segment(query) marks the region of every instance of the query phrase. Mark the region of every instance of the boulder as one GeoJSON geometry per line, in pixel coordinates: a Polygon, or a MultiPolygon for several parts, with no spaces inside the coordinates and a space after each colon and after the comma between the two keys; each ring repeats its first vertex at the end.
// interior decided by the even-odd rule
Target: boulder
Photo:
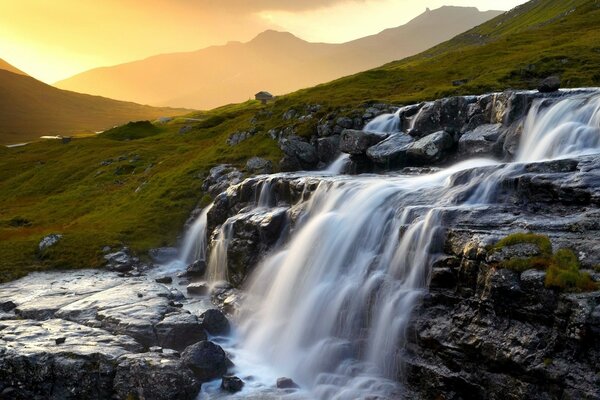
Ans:
{"type": "Polygon", "coordinates": [[[405,164],[407,151],[410,146],[414,141],[414,140],[411,136],[404,133],[397,133],[391,135],[391,136],[368,149],[366,153],[368,158],[377,164],[389,166],[400,166],[405,164]]]}
{"type": "Polygon", "coordinates": [[[290,378],[285,377],[281,377],[277,379],[276,386],[279,389],[296,389],[300,387],[290,378]]]}
{"type": "Polygon", "coordinates": [[[319,138],[317,140],[317,146],[316,144],[318,158],[321,162],[325,163],[329,163],[335,160],[340,152],[339,148],[340,140],[340,135],[334,135],[329,137],[319,138]]]}
{"type": "Polygon", "coordinates": [[[117,366],[114,381],[114,392],[119,399],[128,399],[132,398],[149,400],[188,399],[195,399],[199,391],[200,386],[192,371],[184,365],[182,361],[176,357],[157,353],[144,353],[140,354],[128,354],[121,357],[117,366]]]}
{"type": "Polygon", "coordinates": [[[155,279],[155,282],[164,284],[168,284],[172,283],[173,279],[171,276],[160,276],[155,279]]]}
{"type": "Polygon", "coordinates": [[[340,138],[340,143],[339,147],[341,152],[353,155],[364,155],[368,149],[382,141],[388,137],[388,134],[348,129],[342,131],[340,138]]]}
{"type": "Polygon", "coordinates": [[[191,277],[200,277],[204,275],[206,271],[207,265],[205,260],[196,260],[196,261],[190,264],[186,267],[186,275],[190,276],[191,277]]]}
{"type": "Polygon", "coordinates": [[[177,312],[166,316],[162,321],[157,324],[155,328],[159,346],[178,351],[182,351],[187,347],[193,344],[207,339],[204,327],[197,317],[186,312],[177,312]]]}
{"type": "Polygon", "coordinates": [[[127,247],[124,247],[119,251],[107,254],[104,257],[106,264],[105,268],[111,271],[124,272],[128,272],[136,268],[139,264],[139,259],[131,254],[127,247]]]}
{"type": "Polygon", "coordinates": [[[239,377],[235,376],[223,376],[221,384],[221,389],[222,389],[231,393],[235,393],[240,391],[243,389],[244,383],[239,377]]]}
{"type": "Polygon", "coordinates": [[[551,76],[541,81],[538,87],[538,91],[541,93],[550,93],[555,92],[559,90],[561,85],[561,81],[559,77],[557,76],[551,76]]]}
{"type": "Polygon", "coordinates": [[[202,341],[186,348],[182,353],[181,358],[184,364],[194,372],[195,376],[199,379],[201,383],[207,382],[223,376],[226,372],[230,363],[223,349],[215,343],[208,341],[202,341]]]}
{"type": "Polygon", "coordinates": [[[46,236],[39,242],[38,247],[39,251],[42,252],[51,247],[55,245],[61,240],[63,236],[60,234],[51,234],[46,236]]]}
{"type": "Polygon", "coordinates": [[[448,154],[454,143],[451,135],[444,131],[439,131],[437,132],[426,136],[410,145],[410,146],[407,150],[407,156],[410,162],[419,165],[425,165],[439,162],[443,160],[448,154]]]}
{"type": "Polygon", "coordinates": [[[282,169],[288,171],[294,170],[298,167],[301,169],[309,170],[313,168],[317,165],[318,161],[317,153],[314,147],[300,138],[293,135],[280,140],[280,147],[285,155],[280,164],[282,169]]]}
{"type": "Polygon", "coordinates": [[[502,124],[487,124],[476,127],[474,130],[464,133],[459,140],[459,154],[465,156],[501,155],[503,143],[501,139],[504,132],[502,128],[502,124]]]}
{"type": "Polygon", "coordinates": [[[199,318],[200,323],[203,327],[209,334],[214,336],[221,335],[227,335],[230,331],[230,326],[229,322],[227,318],[220,310],[216,309],[209,309],[200,315],[199,318]]]}
{"type": "Polygon", "coordinates": [[[211,196],[215,197],[219,194],[227,189],[231,185],[241,182],[243,174],[233,166],[225,164],[221,164],[211,169],[208,176],[203,183],[202,190],[209,193],[211,196]]]}
{"type": "Polygon", "coordinates": [[[272,173],[273,169],[273,165],[271,161],[258,157],[252,157],[247,161],[246,166],[246,171],[252,174],[267,174],[272,173]]]}

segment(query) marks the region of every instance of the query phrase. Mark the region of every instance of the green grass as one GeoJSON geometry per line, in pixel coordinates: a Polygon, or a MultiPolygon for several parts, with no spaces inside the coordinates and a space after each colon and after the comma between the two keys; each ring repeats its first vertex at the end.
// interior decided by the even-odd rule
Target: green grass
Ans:
{"type": "Polygon", "coordinates": [[[333,110],[340,115],[351,115],[358,107],[377,102],[386,102],[400,105],[452,95],[477,94],[514,88],[535,88],[540,80],[551,74],[560,74],[564,86],[600,86],[600,1],[543,0],[531,2],[419,55],[378,68],[284,96],[265,106],[253,101],[190,115],[156,126],[146,123],[131,124],[94,137],[77,139],[66,145],[56,142],[42,142],[11,149],[0,148],[0,280],[12,279],[33,270],[53,268],[75,268],[96,267],[102,264],[101,250],[103,246],[126,244],[139,253],[155,246],[175,244],[188,214],[204,195],[201,191],[202,179],[212,166],[223,162],[242,166],[250,156],[262,156],[277,163],[281,155],[276,142],[269,138],[267,131],[293,126],[298,135],[314,136],[318,120],[333,110]],[[321,108],[308,122],[284,121],[281,117],[291,107],[303,113],[306,106],[320,104],[321,108]],[[62,233],[65,238],[43,256],[36,252],[38,241],[48,233],[62,233]],[[234,147],[227,146],[226,140],[234,131],[256,130],[256,135],[234,147]],[[459,87],[452,86],[452,80],[466,79],[468,83],[459,87]],[[190,125],[189,133],[179,134],[180,128],[190,125]]]}

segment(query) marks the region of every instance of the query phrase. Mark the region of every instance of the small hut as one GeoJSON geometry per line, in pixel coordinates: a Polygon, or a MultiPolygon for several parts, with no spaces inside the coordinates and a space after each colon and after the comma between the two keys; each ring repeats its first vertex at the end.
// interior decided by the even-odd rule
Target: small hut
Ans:
{"type": "Polygon", "coordinates": [[[271,101],[275,98],[274,97],[271,93],[264,91],[260,91],[255,95],[255,99],[261,101],[262,104],[267,104],[267,102],[271,101]]]}

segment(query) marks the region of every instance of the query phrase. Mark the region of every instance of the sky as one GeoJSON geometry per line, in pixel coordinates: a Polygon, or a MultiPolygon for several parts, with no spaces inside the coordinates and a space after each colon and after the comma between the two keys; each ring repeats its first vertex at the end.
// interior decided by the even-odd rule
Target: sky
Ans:
{"type": "Polygon", "coordinates": [[[0,0],[0,58],[45,82],[52,83],[95,67],[113,65],[144,58],[157,54],[196,50],[212,45],[220,45],[232,41],[247,41],[266,29],[274,29],[291,32],[297,36],[310,41],[338,43],[377,33],[386,28],[402,25],[429,8],[434,9],[444,5],[475,6],[482,10],[507,10],[525,2],[524,0],[262,0],[0,0]]]}

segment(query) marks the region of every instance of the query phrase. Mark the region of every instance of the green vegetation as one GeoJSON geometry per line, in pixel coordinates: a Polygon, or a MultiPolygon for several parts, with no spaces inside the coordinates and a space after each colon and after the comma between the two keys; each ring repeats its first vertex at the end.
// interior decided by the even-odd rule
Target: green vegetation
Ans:
{"type": "Polygon", "coordinates": [[[100,136],[106,138],[116,140],[134,140],[153,136],[161,132],[160,128],[154,125],[149,121],[139,121],[135,122],[130,122],[125,125],[113,128],[102,133],[100,136]]]}
{"type": "Polygon", "coordinates": [[[545,287],[559,290],[581,292],[592,291],[600,289],[598,283],[594,282],[589,274],[580,271],[580,263],[576,254],[571,249],[560,249],[553,254],[550,240],[547,236],[531,233],[514,233],[502,239],[491,248],[491,252],[503,250],[503,248],[519,244],[533,244],[539,249],[540,254],[536,256],[524,258],[514,257],[508,260],[500,262],[499,267],[509,269],[520,272],[530,269],[546,270],[545,287]]]}
{"type": "Polygon", "coordinates": [[[550,288],[573,291],[593,291],[599,289],[598,283],[594,282],[589,274],[580,272],[580,265],[579,260],[575,253],[569,249],[559,249],[552,258],[552,262],[547,270],[545,285],[550,288]]]}
{"type": "MultiPolygon", "coordinates": [[[[189,213],[202,197],[201,184],[208,170],[219,162],[242,166],[250,156],[261,156],[276,162],[282,157],[276,142],[270,138],[267,131],[293,126],[299,136],[314,135],[318,120],[333,110],[349,115],[358,107],[377,102],[405,104],[452,95],[476,94],[509,88],[535,88],[540,79],[552,74],[561,74],[563,86],[600,86],[600,2],[589,0],[534,0],[422,54],[368,71],[284,96],[265,106],[253,101],[194,114],[157,126],[146,123],[131,124],[94,137],[79,139],[64,145],[56,141],[36,143],[13,149],[0,148],[0,281],[11,279],[37,269],[94,267],[102,265],[101,248],[106,245],[126,244],[139,253],[155,246],[174,244],[189,213]],[[292,107],[300,112],[314,103],[322,106],[312,119],[284,121],[281,116],[292,107]],[[48,233],[61,233],[65,237],[43,255],[36,253],[38,241],[48,233]],[[233,132],[251,130],[257,133],[233,148],[225,142],[233,132]],[[465,85],[453,86],[454,80],[467,80],[465,85]]],[[[515,261],[515,270],[534,264],[539,268],[550,267],[550,254],[525,264],[515,261]]],[[[36,113],[41,120],[52,121],[52,115],[36,113]]],[[[83,104],[78,112],[83,116],[89,111],[83,104]]],[[[27,119],[34,112],[26,111],[27,119]]]]}

